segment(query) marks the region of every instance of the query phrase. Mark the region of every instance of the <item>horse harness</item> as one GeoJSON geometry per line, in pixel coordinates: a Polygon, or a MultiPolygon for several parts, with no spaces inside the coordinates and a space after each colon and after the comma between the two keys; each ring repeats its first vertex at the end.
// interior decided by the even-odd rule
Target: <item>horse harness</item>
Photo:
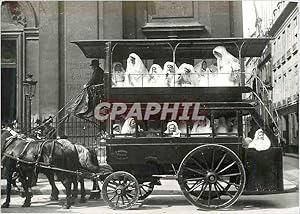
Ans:
{"type": "MultiPolygon", "coordinates": [[[[49,164],[41,162],[40,161],[40,160],[42,156],[42,151],[45,145],[45,144],[50,141],[43,141],[43,142],[39,144],[38,156],[36,160],[34,161],[27,161],[22,159],[22,158],[26,151],[29,146],[33,141],[26,141],[26,144],[22,151],[18,157],[16,157],[10,154],[4,153],[3,152],[3,156],[5,156],[16,161],[17,161],[17,167],[19,167],[19,162],[30,165],[34,165],[34,172],[36,172],[36,168],[38,167],[46,169],[50,169],[54,170],[68,173],[75,174],[80,177],[83,173],[82,172],[69,170],[55,167],[51,166],[51,162],[52,162],[56,143],[60,143],[56,140],[51,141],[53,142],[50,153],[49,158],[49,164]]],[[[12,143],[14,140],[19,139],[23,139],[17,136],[11,136],[7,138],[6,137],[6,142],[5,146],[3,150],[7,149],[12,143]]]]}

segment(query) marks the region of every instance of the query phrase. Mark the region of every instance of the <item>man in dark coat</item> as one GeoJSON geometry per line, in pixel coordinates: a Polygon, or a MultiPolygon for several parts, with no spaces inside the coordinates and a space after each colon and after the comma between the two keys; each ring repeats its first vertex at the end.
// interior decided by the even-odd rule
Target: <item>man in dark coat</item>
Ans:
{"type": "Polygon", "coordinates": [[[92,67],[93,71],[91,78],[86,85],[87,87],[90,86],[94,85],[103,84],[104,80],[103,79],[104,73],[103,68],[102,70],[99,66],[99,61],[97,60],[92,60],[90,66],[92,67]]]}
{"type": "Polygon", "coordinates": [[[71,107],[73,112],[75,112],[76,115],[80,117],[89,117],[93,115],[89,114],[92,112],[94,108],[99,102],[101,95],[101,88],[103,88],[103,86],[99,86],[99,84],[103,84],[104,82],[104,71],[99,66],[99,61],[97,60],[92,60],[90,66],[92,67],[93,71],[92,75],[90,79],[84,86],[84,90],[80,97],[76,100],[74,105],[71,107]],[[85,101],[88,100],[88,102],[85,101]]]}

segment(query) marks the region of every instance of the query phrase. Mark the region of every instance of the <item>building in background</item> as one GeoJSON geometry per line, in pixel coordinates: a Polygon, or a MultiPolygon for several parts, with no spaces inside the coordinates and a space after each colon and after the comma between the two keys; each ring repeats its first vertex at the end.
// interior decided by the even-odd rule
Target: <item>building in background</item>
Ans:
{"type": "MultiPolygon", "coordinates": [[[[257,91],[273,113],[279,116],[281,132],[286,146],[284,151],[298,153],[299,145],[299,69],[299,55],[298,51],[299,45],[299,3],[288,1],[252,1],[253,8],[252,19],[262,18],[262,22],[261,26],[264,36],[269,36],[275,38],[268,45],[260,59],[249,59],[246,65],[246,72],[250,73],[254,71],[258,78],[256,81],[248,81],[255,86],[257,91]],[[257,10],[255,11],[254,5],[256,5],[257,10]]],[[[255,26],[248,27],[244,23],[244,29],[251,29],[256,31],[255,26]]],[[[250,15],[245,13],[244,20],[249,20],[250,15]]],[[[253,32],[247,36],[257,36],[253,32]]]]}
{"type": "MultiPolygon", "coordinates": [[[[2,1],[1,10],[1,39],[2,43],[1,66],[1,85],[2,89],[1,100],[1,113],[2,123],[10,123],[16,119],[23,124],[26,117],[24,110],[24,103],[22,82],[28,73],[33,74],[33,78],[38,81],[36,94],[32,101],[32,121],[38,119],[43,120],[54,114],[60,109],[73,97],[80,91],[91,75],[90,62],[76,46],[70,42],[74,40],[117,39],[170,38],[199,37],[242,37],[243,33],[242,18],[242,3],[237,1],[150,1],[38,1],[2,1]]],[[[104,67],[103,61],[100,67],[104,67]]]]}

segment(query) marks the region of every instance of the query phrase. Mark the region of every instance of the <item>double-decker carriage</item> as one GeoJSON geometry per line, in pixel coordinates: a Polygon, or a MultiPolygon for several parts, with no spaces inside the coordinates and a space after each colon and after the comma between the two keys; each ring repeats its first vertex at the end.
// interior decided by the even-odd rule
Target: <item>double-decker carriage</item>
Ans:
{"type": "Polygon", "coordinates": [[[248,57],[259,57],[269,40],[268,38],[245,39],[240,38],[207,39],[164,39],[75,41],[87,58],[105,59],[104,98],[95,109],[95,117],[106,123],[106,129],[109,134],[106,144],[107,163],[112,166],[114,172],[105,179],[102,190],[103,198],[112,209],[126,209],[131,207],[140,199],[144,199],[151,194],[155,185],[160,185],[160,179],[171,178],[176,179],[186,199],[192,204],[202,209],[215,209],[228,207],[234,204],[242,194],[279,192],[283,190],[282,169],[282,151],[280,145],[280,136],[277,130],[277,120],[272,111],[262,101],[261,97],[245,83],[249,76],[244,70],[243,58],[248,57]],[[262,149],[251,147],[247,148],[247,139],[255,140],[254,132],[262,128],[265,138],[270,139],[271,144],[262,149]],[[216,47],[223,47],[232,55],[231,60],[238,64],[226,70],[221,70],[228,65],[221,63],[222,52],[216,53],[216,47]],[[131,72],[129,63],[141,62],[137,72],[131,72]],[[207,65],[203,72],[197,70],[196,63],[203,62],[204,58],[207,65]],[[173,69],[166,72],[163,67],[167,60],[173,69]],[[160,65],[159,72],[148,70],[154,64],[160,65]],[[193,68],[188,66],[180,71],[182,63],[189,63],[193,68]],[[155,76],[167,82],[157,81],[150,83],[155,76]],[[126,82],[126,78],[135,80],[135,84],[126,82]],[[125,83],[116,84],[118,78],[125,83]],[[124,69],[116,69],[116,63],[124,69]]]}

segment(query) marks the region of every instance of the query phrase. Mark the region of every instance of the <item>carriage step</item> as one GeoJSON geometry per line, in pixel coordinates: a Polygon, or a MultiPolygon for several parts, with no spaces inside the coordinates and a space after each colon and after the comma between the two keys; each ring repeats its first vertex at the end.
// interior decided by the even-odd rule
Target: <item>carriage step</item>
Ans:
{"type": "Polygon", "coordinates": [[[157,178],[162,179],[173,180],[177,180],[177,176],[175,175],[153,175],[151,176],[157,178]]]}

